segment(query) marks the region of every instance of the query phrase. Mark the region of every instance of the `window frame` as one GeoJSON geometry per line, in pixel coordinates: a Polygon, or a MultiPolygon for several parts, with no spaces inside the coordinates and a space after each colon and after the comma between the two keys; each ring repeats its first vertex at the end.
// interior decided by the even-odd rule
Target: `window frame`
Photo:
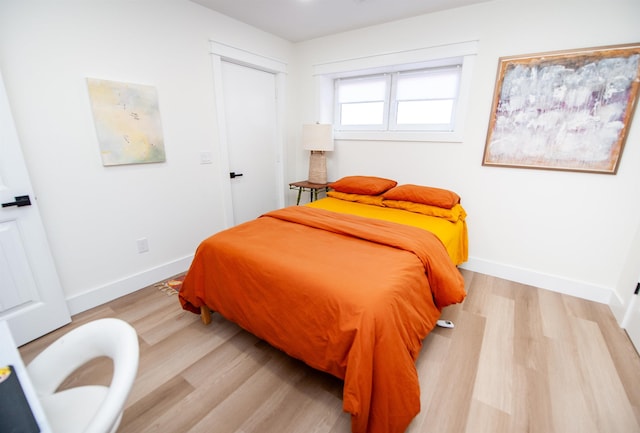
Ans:
{"type": "Polygon", "coordinates": [[[392,129],[380,130],[365,130],[359,129],[334,131],[334,138],[339,140],[400,141],[449,142],[462,142],[464,138],[464,125],[470,96],[472,72],[477,50],[478,40],[458,43],[359,58],[314,65],[314,75],[316,82],[317,121],[333,123],[336,103],[334,81],[335,79],[422,69],[427,69],[460,65],[461,69],[457,101],[454,111],[453,131],[435,131],[392,129]]]}

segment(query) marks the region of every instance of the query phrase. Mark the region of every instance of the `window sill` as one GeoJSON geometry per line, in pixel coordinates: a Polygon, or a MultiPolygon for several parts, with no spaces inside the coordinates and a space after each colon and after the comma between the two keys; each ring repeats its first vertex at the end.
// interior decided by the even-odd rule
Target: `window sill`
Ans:
{"type": "Polygon", "coordinates": [[[441,132],[403,131],[334,131],[334,139],[339,140],[344,140],[383,141],[398,141],[421,142],[440,142],[463,143],[463,138],[461,132],[441,132]]]}

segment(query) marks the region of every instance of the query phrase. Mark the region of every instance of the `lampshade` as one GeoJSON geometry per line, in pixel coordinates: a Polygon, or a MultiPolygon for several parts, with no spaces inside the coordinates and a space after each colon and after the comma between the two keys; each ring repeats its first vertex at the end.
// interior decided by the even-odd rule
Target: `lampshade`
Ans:
{"type": "Polygon", "coordinates": [[[333,151],[334,147],[333,132],[333,128],[331,124],[321,124],[318,123],[314,124],[307,124],[303,125],[302,134],[302,139],[304,150],[321,151],[333,151]]]}

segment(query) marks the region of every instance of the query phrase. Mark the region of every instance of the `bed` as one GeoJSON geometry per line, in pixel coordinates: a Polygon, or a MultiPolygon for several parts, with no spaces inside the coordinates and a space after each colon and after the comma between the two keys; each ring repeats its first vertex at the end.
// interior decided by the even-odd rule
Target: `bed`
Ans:
{"type": "Polygon", "coordinates": [[[292,206],[270,212],[256,219],[220,232],[203,241],[198,248],[178,296],[184,309],[201,315],[206,324],[211,309],[279,349],[311,366],[344,380],[343,409],[351,415],[353,433],[402,433],[420,410],[420,394],[415,362],[425,336],[434,328],[443,307],[464,301],[464,280],[455,266],[466,259],[467,249],[465,213],[456,194],[449,191],[411,185],[399,196],[390,193],[406,187],[388,179],[365,176],[351,176],[334,183],[328,197],[303,206],[292,206]],[[426,200],[416,192],[429,192],[426,200]],[[353,188],[372,185],[376,188],[353,188]]]}

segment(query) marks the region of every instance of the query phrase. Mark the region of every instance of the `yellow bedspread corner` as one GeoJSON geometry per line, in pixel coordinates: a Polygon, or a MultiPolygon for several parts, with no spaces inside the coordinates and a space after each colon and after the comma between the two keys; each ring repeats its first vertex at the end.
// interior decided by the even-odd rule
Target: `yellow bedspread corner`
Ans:
{"type": "Polygon", "coordinates": [[[417,227],[434,233],[441,241],[445,247],[452,261],[456,266],[468,260],[468,233],[466,219],[466,213],[462,207],[457,211],[460,217],[454,221],[450,221],[450,218],[427,215],[398,208],[383,207],[348,201],[331,197],[327,197],[304,205],[306,206],[323,209],[335,212],[355,215],[417,227]]]}

